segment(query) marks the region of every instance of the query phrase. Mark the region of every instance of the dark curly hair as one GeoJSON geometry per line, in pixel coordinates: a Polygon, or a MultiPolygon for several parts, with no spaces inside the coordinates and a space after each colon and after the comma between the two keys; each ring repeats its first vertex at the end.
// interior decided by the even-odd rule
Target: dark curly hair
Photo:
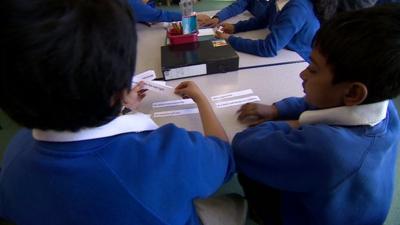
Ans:
{"type": "Polygon", "coordinates": [[[326,23],[317,33],[313,44],[326,59],[333,72],[334,76],[333,82],[338,83],[346,81],[360,82],[366,85],[368,89],[368,94],[364,104],[376,102],[387,99],[394,98],[400,94],[400,4],[389,4],[341,14],[326,23]]]}
{"type": "Polygon", "coordinates": [[[314,10],[318,18],[322,24],[328,21],[329,20],[336,14],[338,6],[338,0],[312,0],[314,6],[314,10]]]}
{"type": "Polygon", "coordinates": [[[116,116],[121,107],[120,98],[122,92],[130,87],[135,65],[136,53],[136,36],[134,16],[126,1],[120,0],[2,0],[0,7],[0,20],[2,25],[0,31],[0,107],[14,120],[25,127],[32,128],[73,131],[85,127],[98,126],[107,122],[116,116]]]}

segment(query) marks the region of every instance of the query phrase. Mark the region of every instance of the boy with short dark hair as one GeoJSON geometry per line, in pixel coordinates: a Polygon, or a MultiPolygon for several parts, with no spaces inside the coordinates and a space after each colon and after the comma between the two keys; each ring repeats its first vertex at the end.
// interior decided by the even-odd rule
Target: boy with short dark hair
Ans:
{"type": "Polygon", "coordinates": [[[301,74],[305,96],[301,98],[288,98],[271,105],[249,104],[242,106],[238,120],[252,124],[260,124],[236,135],[233,141],[233,147],[238,171],[241,175],[240,179],[254,217],[266,224],[317,224],[332,225],[355,224],[383,224],[389,210],[393,192],[394,173],[398,142],[400,133],[400,124],[397,111],[390,99],[400,95],[400,5],[386,5],[343,14],[324,25],[316,36],[310,64],[301,74]]]}
{"type": "Polygon", "coordinates": [[[262,18],[267,16],[268,12],[268,7],[270,7],[272,1],[267,0],[263,1],[257,0],[237,0],[233,2],[233,3],[217,12],[214,16],[206,18],[202,21],[200,21],[199,25],[204,26],[214,27],[223,21],[240,14],[247,10],[249,12],[256,18],[262,18]]]}
{"type": "Polygon", "coordinates": [[[190,97],[197,103],[203,124],[205,136],[197,132],[189,132],[170,124],[158,128],[148,115],[137,113],[119,116],[122,106],[135,109],[146,94],[141,84],[131,88],[136,58],[136,33],[134,16],[126,0],[4,0],[0,5],[0,19],[3,25],[0,32],[0,108],[18,123],[33,130],[24,129],[18,133],[9,146],[5,155],[0,174],[0,217],[19,225],[38,224],[44,225],[81,224],[136,224],[140,225],[173,224],[201,224],[192,201],[197,198],[204,198],[214,193],[233,173],[234,165],[227,137],[206,99],[193,82],[183,82],[176,89],[177,94],[190,97]]]}
{"type": "Polygon", "coordinates": [[[284,48],[294,51],[300,55],[304,60],[308,61],[311,53],[312,40],[320,26],[320,24],[331,18],[336,12],[337,0],[271,0],[265,10],[265,16],[251,18],[247,20],[237,22],[236,24],[222,23],[222,32],[216,30],[216,36],[226,40],[235,50],[263,57],[272,57],[277,55],[278,51],[284,48]],[[254,40],[238,37],[232,34],[266,28],[268,31],[264,39],[254,40]]]}

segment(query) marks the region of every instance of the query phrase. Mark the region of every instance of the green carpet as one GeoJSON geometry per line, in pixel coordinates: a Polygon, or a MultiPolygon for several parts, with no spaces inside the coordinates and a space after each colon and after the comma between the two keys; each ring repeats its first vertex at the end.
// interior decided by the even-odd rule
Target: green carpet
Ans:
{"type": "MultiPolygon", "coordinates": [[[[194,11],[198,12],[205,11],[218,10],[223,8],[227,6],[233,2],[232,0],[201,0],[194,4],[194,11]]],[[[174,4],[170,5],[172,6],[167,6],[163,5],[158,7],[160,8],[171,11],[179,11],[180,9],[178,5],[174,4]]]]}

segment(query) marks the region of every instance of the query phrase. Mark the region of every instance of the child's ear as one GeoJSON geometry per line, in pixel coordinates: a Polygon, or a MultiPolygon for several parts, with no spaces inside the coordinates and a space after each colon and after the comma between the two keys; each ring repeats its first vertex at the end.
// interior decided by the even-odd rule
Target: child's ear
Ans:
{"type": "Polygon", "coordinates": [[[111,97],[110,106],[112,107],[120,102],[124,99],[126,95],[126,91],[122,91],[120,92],[115,94],[111,97]]]}
{"type": "Polygon", "coordinates": [[[351,82],[344,97],[344,105],[349,106],[358,105],[362,103],[367,97],[368,93],[368,91],[367,87],[363,83],[357,82],[353,82],[352,84],[351,82]]]}

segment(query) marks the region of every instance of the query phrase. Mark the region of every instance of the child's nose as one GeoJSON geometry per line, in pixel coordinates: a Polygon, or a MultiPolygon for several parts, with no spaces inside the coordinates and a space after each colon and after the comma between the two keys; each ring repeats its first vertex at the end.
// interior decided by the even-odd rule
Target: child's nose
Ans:
{"type": "Polygon", "coordinates": [[[303,80],[307,79],[306,78],[306,69],[304,70],[300,73],[300,78],[303,80]]]}

